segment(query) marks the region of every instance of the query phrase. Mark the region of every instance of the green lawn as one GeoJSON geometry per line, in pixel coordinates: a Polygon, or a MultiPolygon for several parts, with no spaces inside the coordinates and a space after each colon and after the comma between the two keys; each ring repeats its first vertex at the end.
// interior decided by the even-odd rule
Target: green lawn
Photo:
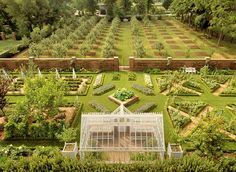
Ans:
{"type": "MultiPolygon", "coordinates": [[[[105,73],[104,84],[112,83],[116,85],[116,89],[121,88],[126,88],[134,91],[136,95],[140,98],[140,101],[128,107],[132,112],[142,105],[149,102],[156,102],[158,106],[152,111],[157,112],[163,112],[164,121],[165,139],[166,143],[171,142],[171,132],[173,131],[173,127],[172,122],[167,112],[166,104],[168,97],[160,93],[159,88],[158,90],[156,78],[161,76],[159,75],[152,75],[152,79],[154,86],[154,90],[156,94],[155,96],[146,96],[132,89],[132,83],[136,83],[140,84],[144,86],[144,77],[143,73],[136,73],[137,77],[137,81],[128,81],[128,76],[127,72],[120,72],[121,77],[119,81],[112,81],[113,72],[105,73]]],[[[236,116],[226,108],[227,104],[236,102],[236,97],[225,97],[215,96],[211,93],[209,88],[202,82],[200,80],[200,75],[193,75],[194,79],[200,82],[201,88],[205,91],[202,95],[197,97],[195,96],[180,96],[185,100],[190,100],[195,101],[199,100],[206,103],[215,109],[223,109],[223,113],[222,116],[228,121],[236,116]]],[[[79,96],[79,101],[84,103],[83,112],[95,112],[95,110],[91,108],[88,104],[90,101],[94,100],[99,103],[103,105],[111,111],[115,110],[118,106],[114,103],[109,100],[108,96],[112,94],[115,90],[109,92],[101,96],[92,96],[93,87],[92,89],[92,83],[89,90],[87,96],[79,96]]],[[[21,101],[23,97],[21,96],[8,96],[9,101],[14,102],[21,101]]],[[[64,99],[71,102],[75,100],[76,96],[68,96],[64,99]]],[[[229,148],[235,150],[236,148],[236,144],[227,144],[229,148]]],[[[93,81],[94,82],[96,75],[94,75],[93,81]]]]}
{"type": "Polygon", "coordinates": [[[0,53],[4,51],[8,50],[20,44],[20,41],[17,41],[10,39],[6,40],[2,41],[4,40],[0,40],[0,53]]]}

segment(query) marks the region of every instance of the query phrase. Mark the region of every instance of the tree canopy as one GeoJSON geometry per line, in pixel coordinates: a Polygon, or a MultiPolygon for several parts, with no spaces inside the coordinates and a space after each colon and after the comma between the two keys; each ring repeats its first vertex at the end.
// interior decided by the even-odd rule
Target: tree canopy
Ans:
{"type": "Polygon", "coordinates": [[[181,20],[190,23],[188,24],[197,27],[195,28],[204,29],[208,29],[209,31],[213,31],[217,33],[218,33],[219,38],[218,43],[218,46],[224,35],[226,35],[226,34],[234,39],[236,37],[235,35],[236,29],[235,25],[236,21],[236,4],[234,0],[195,0],[191,1],[187,0],[174,0],[171,6],[172,11],[179,17],[181,18],[181,20]]]}

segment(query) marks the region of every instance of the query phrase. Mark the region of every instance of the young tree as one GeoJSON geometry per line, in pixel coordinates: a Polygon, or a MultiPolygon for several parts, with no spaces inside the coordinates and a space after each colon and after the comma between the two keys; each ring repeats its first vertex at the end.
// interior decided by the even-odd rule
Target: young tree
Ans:
{"type": "Polygon", "coordinates": [[[21,39],[23,40],[21,41],[23,46],[28,47],[26,46],[30,46],[29,45],[31,41],[31,40],[25,36],[21,39]]]}
{"type": "Polygon", "coordinates": [[[34,43],[30,45],[29,50],[29,55],[32,56],[36,57],[37,58],[41,55],[42,55],[44,48],[41,44],[36,44],[34,43]]]}
{"type": "Polygon", "coordinates": [[[193,133],[190,137],[192,144],[199,152],[201,155],[205,156],[212,157],[216,158],[220,156],[222,152],[222,148],[224,143],[224,137],[220,131],[219,130],[223,127],[223,123],[221,118],[216,116],[213,114],[209,114],[197,127],[193,133]]]}
{"type": "Polygon", "coordinates": [[[0,109],[4,115],[5,117],[4,109],[7,104],[7,102],[6,95],[9,89],[9,87],[12,81],[10,79],[6,79],[2,77],[0,77],[0,109]]]}
{"type": "Polygon", "coordinates": [[[160,50],[159,51],[160,54],[161,52],[164,48],[165,48],[163,44],[164,43],[158,42],[156,44],[156,49],[160,50]]]}
{"type": "Polygon", "coordinates": [[[78,140],[78,133],[79,133],[78,129],[72,128],[64,128],[62,133],[56,135],[57,139],[64,142],[73,142],[77,140],[78,140]]]}
{"type": "Polygon", "coordinates": [[[65,58],[68,50],[65,46],[59,43],[57,45],[56,43],[53,47],[52,51],[52,55],[57,58],[57,57],[61,58],[65,58]]]}
{"type": "Polygon", "coordinates": [[[43,38],[41,34],[41,30],[38,28],[34,28],[34,30],[30,33],[30,37],[32,41],[32,42],[37,43],[39,43],[43,38]]]}
{"type": "Polygon", "coordinates": [[[58,111],[59,111],[59,107],[63,100],[63,97],[66,91],[66,87],[63,81],[57,79],[50,75],[47,79],[43,77],[27,78],[25,82],[25,96],[27,105],[30,107],[31,113],[37,114],[35,112],[39,114],[45,114],[51,116],[57,115],[58,111]]]}

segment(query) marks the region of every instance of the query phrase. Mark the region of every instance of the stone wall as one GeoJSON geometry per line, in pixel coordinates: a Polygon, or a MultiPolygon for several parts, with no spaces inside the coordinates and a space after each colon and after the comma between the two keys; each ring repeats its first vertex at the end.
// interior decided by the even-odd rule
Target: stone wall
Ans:
{"type": "Polygon", "coordinates": [[[192,59],[174,59],[174,60],[170,58],[171,59],[156,59],[138,58],[130,57],[129,60],[130,70],[133,71],[142,71],[149,68],[158,68],[162,70],[174,70],[179,69],[182,67],[194,67],[197,69],[199,69],[206,65],[206,64],[210,66],[209,67],[217,69],[232,69],[236,70],[236,59],[234,60],[214,60],[204,59],[200,60],[192,59]]]}
{"type": "Polygon", "coordinates": [[[7,70],[12,70],[21,68],[23,66],[28,66],[30,59],[37,66],[41,69],[51,69],[56,68],[60,69],[77,68],[84,68],[88,70],[92,70],[113,71],[118,71],[119,69],[119,61],[118,57],[114,57],[114,58],[101,59],[95,58],[88,58],[84,59],[74,58],[43,58],[39,59],[35,58],[31,58],[27,59],[28,58],[22,58],[0,59],[0,68],[3,68],[7,70]]]}

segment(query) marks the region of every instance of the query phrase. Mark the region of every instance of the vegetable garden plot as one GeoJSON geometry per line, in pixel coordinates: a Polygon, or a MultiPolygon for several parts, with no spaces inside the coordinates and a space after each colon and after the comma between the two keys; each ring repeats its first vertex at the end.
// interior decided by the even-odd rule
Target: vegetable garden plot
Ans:
{"type": "Polygon", "coordinates": [[[225,83],[229,80],[229,77],[228,76],[220,75],[211,75],[213,76],[207,75],[209,76],[203,76],[201,77],[204,83],[210,88],[211,92],[213,92],[219,88],[220,88],[220,84],[224,84],[225,83]]]}
{"type": "Polygon", "coordinates": [[[188,117],[181,115],[180,112],[172,110],[173,109],[168,109],[168,112],[170,116],[173,123],[174,127],[178,129],[182,129],[188,124],[191,122],[191,119],[188,117]]]}
{"type": "Polygon", "coordinates": [[[186,89],[183,87],[177,87],[171,90],[171,91],[167,93],[168,97],[169,95],[176,96],[199,96],[199,94],[190,90],[186,89]]]}
{"type": "Polygon", "coordinates": [[[233,77],[229,82],[229,84],[227,88],[219,95],[221,96],[236,96],[236,77],[233,77]]]}
{"type": "Polygon", "coordinates": [[[171,100],[170,105],[171,106],[184,112],[187,113],[192,116],[197,116],[207,105],[206,103],[199,101],[187,101],[180,98],[173,98],[175,99],[171,100]]]}
{"type": "Polygon", "coordinates": [[[195,81],[192,79],[193,80],[188,80],[183,83],[182,86],[186,87],[187,88],[191,89],[200,93],[203,93],[204,92],[199,83],[195,81]]]}

